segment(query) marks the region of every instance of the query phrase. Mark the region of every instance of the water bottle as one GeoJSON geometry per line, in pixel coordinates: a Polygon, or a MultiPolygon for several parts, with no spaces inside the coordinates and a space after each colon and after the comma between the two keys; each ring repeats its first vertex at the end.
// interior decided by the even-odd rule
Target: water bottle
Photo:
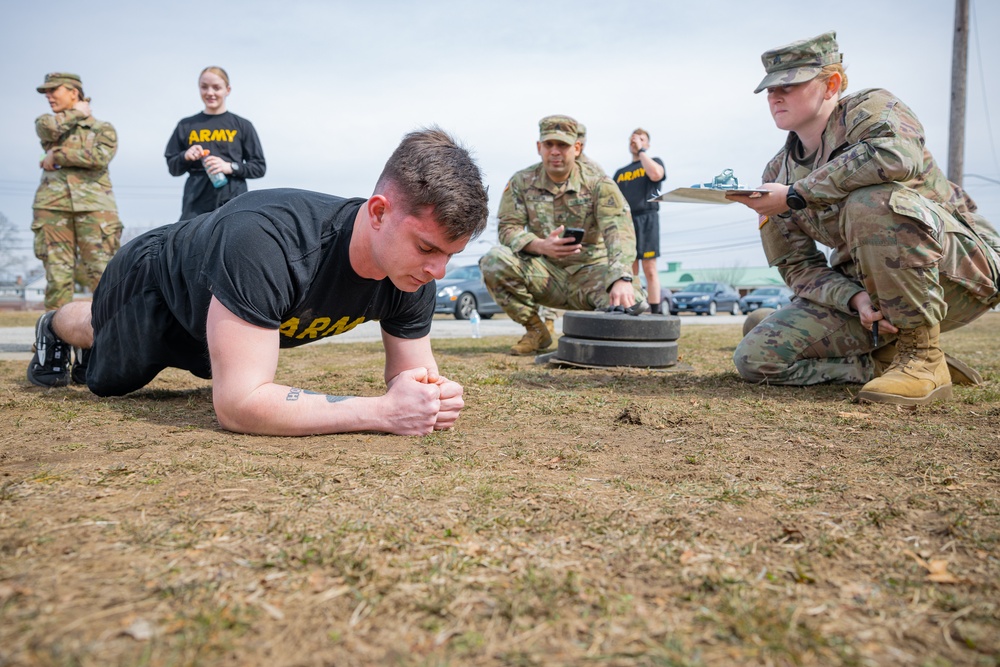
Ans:
{"type": "Polygon", "coordinates": [[[220,172],[213,174],[208,173],[208,168],[205,162],[204,156],[201,161],[213,185],[216,189],[220,188],[227,184],[228,180],[224,173],[220,172]]]}
{"type": "Polygon", "coordinates": [[[469,320],[471,325],[473,338],[481,338],[480,327],[480,316],[477,310],[473,309],[469,316],[469,320]]]}

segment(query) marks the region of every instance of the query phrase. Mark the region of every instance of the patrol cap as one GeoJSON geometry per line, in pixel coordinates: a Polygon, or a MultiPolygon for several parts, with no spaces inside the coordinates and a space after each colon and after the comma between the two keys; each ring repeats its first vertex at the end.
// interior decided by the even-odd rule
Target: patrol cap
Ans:
{"type": "Polygon", "coordinates": [[[569,144],[575,144],[578,140],[578,124],[576,120],[568,116],[562,115],[553,115],[545,117],[539,121],[540,134],[539,141],[554,140],[563,142],[569,144]]]}
{"type": "Polygon", "coordinates": [[[835,31],[829,31],[813,38],[797,41],[765,52],[760,56],[767,74],[754,92],[758,93],[769,87],[803,83],[811,80],[820,74],[824,66],[842,62],[842,55],[839,51],[835,31]]]}
{"type": "Polygon", "coordinates": [[[82,84],[80,76],[74,73],[58,72],[46,74],[44,83],[36,88],[37,92],[42,93],[60,87],[62,84],[82,91],[82,84]]]}

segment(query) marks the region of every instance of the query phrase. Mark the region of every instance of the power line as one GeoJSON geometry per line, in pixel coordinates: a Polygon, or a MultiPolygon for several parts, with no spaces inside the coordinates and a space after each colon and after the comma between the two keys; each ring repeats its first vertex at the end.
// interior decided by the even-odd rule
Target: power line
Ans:
{"type": "Polygon", "coordinates": [[[995,179],[984,176],[977,174],[967,173],[963,176],[969,177],[973,177],[981,179],[989,182],[995,184],[1000,185],[1000,180],[995,179]]]}
{"type": "MultiPolygon", "coordinates": [[[[980,83],[985,113],[985,119],[991,152],[997,173],[1000,173],[1000,162],[997,158],[997,154],[992,130],[991,117],[989,111],[987,95],[988,90],[985,84],[979,37],[977,18],[974,0],[970,0],[970,8],[972,28],[974,37],[975,47],[979,71],[980,83]]],[[[979,176],[987,180],[993,180],[979,176]]]]}
{"type": "Polygon", "coordinates": [[[713,246],[703,246],[691,248],[678,247],[668,248],[666,254],[672,255],[693,254],[702,254],[710,252],[716,252],[724,250],[731,250],[756,247],[760,247],[760,242],[758,238],[754,240],[713,246]]]}
{"type": "MultiPolygon", "coordinates": [[[[739,220],[710,225],[696,227],[692,227],[681,229],[664,229],[661,233],[673,235],[696,233],[701,233],[714,230],[731,228],[739,226],[745,229],[750,223],[746,220],[739,220]]],[[[756,231],[755,226],[753,231],[756,231]]]]}
{"type": "MultiPolygon", "coordinates": [[[[113,187],[116,190],[120,188],[127,189],[167,190],[175,190],[182,187],[181,183],[174,185],[148,185],[144,184],[138,185],[130,183],[122,183],[115,180],[113,187]]],[[[23,187],[33,189],[38,186],[38,181],[31,181],[4,179],[0,178],[0,187],[8,186],[23,187]]]]}

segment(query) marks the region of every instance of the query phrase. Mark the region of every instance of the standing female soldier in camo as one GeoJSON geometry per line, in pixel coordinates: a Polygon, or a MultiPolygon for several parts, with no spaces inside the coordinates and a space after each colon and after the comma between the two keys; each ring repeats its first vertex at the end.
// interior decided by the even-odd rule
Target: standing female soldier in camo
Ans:
{"type": "MultiPolygon", "coordinates": [[[[733,355],[738,371],[746,380],[791,385],[837,382],[865,382],[858,399],[912,406],[951,397],[953,371],[961,370],[941,351],[939,333],[969,323],[1000,302],[1000,237],[961,188],[949,182],[925,147],[924,129],[911,109],[885,89],[867,89],[841,97],[848,84],[834,31],[763,53],[766,75],[755,92],[765,91],[776,127],[789,132],[785,145],[766,167],[762,179],[767,196],[729,196],[758,212],[761,238],[770,265],[777,267],[796,295],[792,303],[768,316],[745,336],[733,355]],[[817,244],[833,249],[829,261],[817,244]]],[[[965,367],[964,379],[975,381],[976,373],[965,367]]]]}
{"type": "Polygon", "coordinates": [[[117,136],[113,125],[94,118],[79,75],[70,73],[50,73],[36,90],[44,95],[53,113],[38,116],[34,124],[44,152],[40,164],[42,175],[33,206],[34,251],[45,267],[47,283],[44,303],[46,310],[54,310],[73,300],[74,280],[93,291],[111,257],[118,249],[122,230],[107,168],[117,150],[117,136]]]}

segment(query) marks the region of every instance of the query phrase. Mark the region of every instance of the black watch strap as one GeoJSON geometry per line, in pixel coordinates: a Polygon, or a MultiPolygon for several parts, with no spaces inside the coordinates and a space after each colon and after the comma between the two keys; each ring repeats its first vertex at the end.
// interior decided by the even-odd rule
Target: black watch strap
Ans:
{"type": "Polygon", "coordinates": [[[801,210],[807,208],[807,203],[801,195],[794,190],[794,185],[789,185],[786,197],[786,203],[789,208],[793,210],[801,210]]]}
{"type": "Polygon", "coordinates": [[[607,286],[606,292],[610,292],[615,283],[619,281],[624,281],[628,283],[632,283],[634,279],[630,276],[625,275],[615,279],[611,284],[607,286]]]}

